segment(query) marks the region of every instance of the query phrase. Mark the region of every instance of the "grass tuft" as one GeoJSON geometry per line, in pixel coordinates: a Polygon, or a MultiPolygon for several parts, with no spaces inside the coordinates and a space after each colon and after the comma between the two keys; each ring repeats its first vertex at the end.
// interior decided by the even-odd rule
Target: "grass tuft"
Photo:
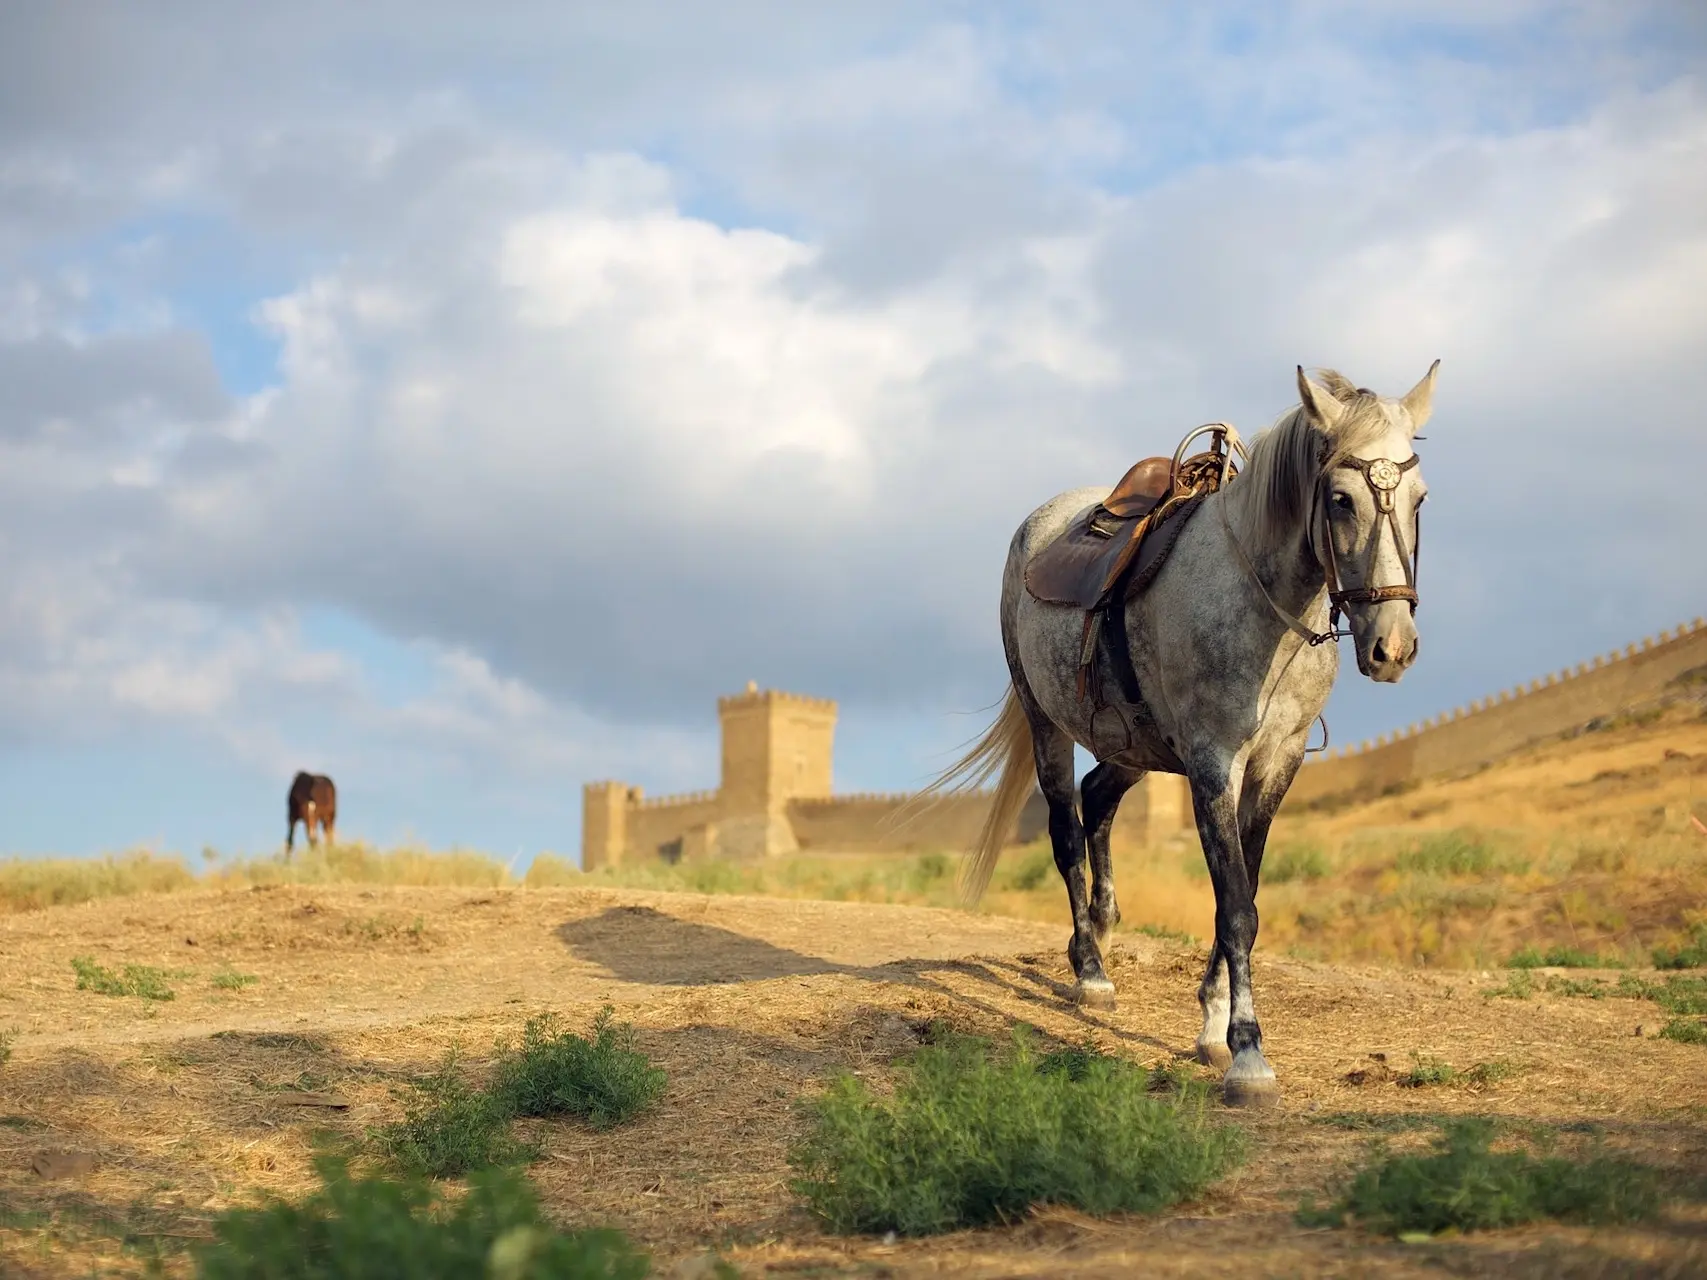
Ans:
{"type": "Polygon", "coordinates": [[[556,1030],[555,1015],[544,1014],[526,1022],[521,1046],[499,1062],[492,1091],[513,1114],[522,1116],[575,1115],[602,1129],[626,1121],[650,1105],[663,1091],[667,1078],[636,1046],[633,1026],[612,1023],[613,1008],[607,1005],[596,1018],[591,1039],[556,1030]]]}
{"type": "Polygon", "coordinates": [[[1623,959],[1615,955],[1600,955],[1569,946],[1556,946],[1544,951],[1529,945],[1515,953],[1506,960],[1505,967],[1509,969],[1565,968],[1618,969],[1626,967],[1623,959]]]}
{"type": "Polygon", "coordinates": [[[98,859],[14,859],[0,862],[0,912],[19,912],[142,893],[179,891],[195,886],[195,876],[177,858],[163,858],[148,852],[135,852],[121,856],[98,859]]]}
{"type": "Polygon", "coordinates": [[[121,974],[97,964],[89,957],[76,957],[70,962],[77,976],[76,989],[111,996],[133,996],[156,1001],[169,1001],[175,999],[175,993],[167,984],[167,973],[156,967],[126,963],[121,974]]]}
{"type": "Polygon", "coordinates": [[[230,970],[223,970],[210,977],[211,985],[218,989],[227,990],[241,990],[256,983],[259,979],[254,975],[245,974],[230,970]]]}
{"type": "Polygon", "coordinates": [[[1397,1083],[1402,1087],[1417,1088],[1447,1085],[1455,1082],[1459,1077],[1457,1071],[1447,1063],[1440,1059],[1413,1054],[1413,1066],[1411,1070],[1398,1078],[1397,1083]]]}
{"type": "Polygon", "coordinates": [[[1349,1220],[1375,1231],[1392,1235],[1501,1228],[1548,1219],[1593,1225],[1648,1220],[1656,1215],[1665,1197],[1659,1170],[1615,1157],[1599,1156],[1580,1162],[1558,1157],[1538,1158],[1524,1151],[1491,1151],[1494,1124],[1486,1119],[1460,1119],[1448,1122],[1433,1151],[1422,1155],[1389,1155],[1378,1144],[1372,1163],[1360,1170],[1333,1204],[1323,1210],[1307,1200],[1297,1213],[1299,1223],[1309,1226],[1343,1226],[1349,1220]]]}
{"type": "Polygon", "coordinates": [[[997,1055],[983,1039],[953,1036],[921,1049],[901,1068],[893,1095],[882,1096],[851,1074],[837,1077],[823,1096],[805,1105],[812,1127],[788,1158],[799,1175],[793,1186],[832,1229],[842,1232],[894,1231],[909,1236],[1017,1218],[1032,1206],[1056,1202],[1092,1213],[1157,1210],[1196,1194],[1243,1158],[1243,1134],[1209,1119],[1206,1089],[1200,1085],[1164,1095],[1152,1093],[1147,1070],[1084,1047],[1038,1056],[1025,1032],[1017,1030],[1010,1051],[997,1055]]]}
{"type": "Polygon", "coordinates": [[[375,1149],[408,1173],[438,1178],[524,1161],[532,1152],[514,1139],[510,1130],[511,1113],[502,1098],[467,1084],[457,1069],[457,1052],[451,1050],[434,1073],[413,1082],[403,1093],[404,1118],[375,1130],[371,1136],[375,1149]]]}
{"type": "Polygon", "coordinates": [[[1707,967],[1707,921],[1692,926],[1690,941],[1676,949],[1658,948],[1653,951],[1653,964],[1656,969],[1667,970],[1677,970],[1707,967]]]}
{"type": "Polygon", "coordinates": [[[1508,1061],[1500,1059],[1479,1063],[1461,1071],[1442,1060],[1413,1053],[1413,1068],[1397,1078],[1399,1087],[1418,1088],[1460,1085],[1472,1088],[1481,1088],[1508,1078],[1516,1073],[1517,1068],[1508,1061]]]}
{"type": "Polygon", "coordinates": [[[1261,869],[1261,881],[1266,885],[1288,884],[1297,881],[1314,882],[1327,876],[1331,869],[1327,856],[1318,845],[1291,845],[1279,849],[1261,869]]]}
{"type": "Polygon", "coordinates": [[[1395,859],[1395,868],[1401,872],[1440,876],[1472,877],[1522,872],[1528,868],[1528,859],[1499,850],[1483,833],[1467,830],[1435,833],[1423,838],[1414,845],[1399,851],[1395,859]]]}
{"type": "Polygon", "coordinates": [[[1686,1044],[1707,1044],[1707,1020],[1699,1018],[1680,1017],[1670,1019],[1659,1033],[1660,1037],[1686,1044]]]}
{"type": "Polygon", "coordinates": [[[1536,988],[1534,980],[1529,970],[1519,969],[1513,973],[1502,986],[1485,990],[1483,994],[1485,999],[1505,998],[1521,1000],[1527,999],[1534,995],[1536,988]]]}
{"type": "Polygon", "coordinates": [[[485,1276],[500,1280],[639,1280],[649,1273],[649,1260],[620,1233],[604,1229],[563,1234],[544,1221],[531,1185],[515,1170],[493,1170],[471,1177],[468,1193],[450,1206],[423,1181],[351,1176],[344,1161],[323,1156],[315,1164],[322,1186],[300,1203],[277,1200],[261,1207],[226,1210],[213,1222],[214,1242],[198,1250],[201,1280],[320,1280],[327,1277],[432,1276],[485,1276]]]}

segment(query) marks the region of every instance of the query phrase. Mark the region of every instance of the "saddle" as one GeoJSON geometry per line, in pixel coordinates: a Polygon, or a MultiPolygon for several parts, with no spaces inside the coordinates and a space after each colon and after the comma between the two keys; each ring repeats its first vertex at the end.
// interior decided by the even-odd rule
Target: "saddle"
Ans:
{"type": "MultiPolygon", "coordinates": [[[[1158,574],[1179,535],[1202,500],[1237,473],[1228,450],[1230,427],[1220,423],[1199,428],[1184,439],[1172,457],[1160,456],[1143,459],[1127,471],[1110,495],[1033,556],[1025,571],[1025,588],[1038,601],[1077,607],[1086,611],[1078,681],[1079,698],[1085,697],[1096,652],[1099,616],[1106,624],[1122,615],[1119,607],[1145,590],[1158,574]],[[1212,434],[1211,448],[1184,458],[1185,450],[1202,434],[1212,434]]],[[[1123,641],[1116,646],[1116,668],[1129,699],[1137,701],[1136,679],[1123,641]]],[[[1235,433],[1231,448],[1241,449],[1235,433]]]]}

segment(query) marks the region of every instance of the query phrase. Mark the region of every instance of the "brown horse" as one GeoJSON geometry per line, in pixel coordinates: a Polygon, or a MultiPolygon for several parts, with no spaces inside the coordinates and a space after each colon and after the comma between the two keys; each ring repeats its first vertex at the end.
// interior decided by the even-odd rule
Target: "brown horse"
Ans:
{"type": "Polygon", "coordinates": [[[322,837],[328,846],[335,842],[336,802],[336,789],[330,777],[299,772],[294,779],[289,792],[287,807],[287,855],[292,851],[296,824],[302,821],[310,848],[315,845],[315,823],[319,822],[322,837]]]}

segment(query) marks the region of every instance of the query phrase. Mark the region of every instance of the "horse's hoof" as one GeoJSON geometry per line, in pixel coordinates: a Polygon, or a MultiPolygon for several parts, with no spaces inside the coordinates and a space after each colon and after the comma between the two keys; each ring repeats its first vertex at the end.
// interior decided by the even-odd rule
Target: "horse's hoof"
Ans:
{"type": "Polygon", "coordinates": [[[1280,1088],[1277,1080],[1223,1078],[1223,1099],[1226,1105],[1233,1107],[1256,1109],[1274,1107],[1280,1102],[1280,1088]]]}
{"type": "Polygon", "coordinates": [[[1247,1048],[1234,1058],[1223,1079],[1223,1097],[1228,1106],[1258,1108],[1278,1104],[1280,1093],[1279,1083],[1272,1068],[1257,1048],[1247,1048]]]}
{"type": "Polygon", "coordinates": [[[1195,1056],[1197,1062],[1223,1072],[1230,1068],[1233,1060],[1230,1050],[1224,1042],[1208,1044],[1198,1041],[1195,1056]]]}
{"type": "Polygon", "coordinates": [[[1088,1008],[1111,1010],[1116,1007],[1115,985],[1109,979],[1083,979],[1078,982],[1075,993],[1077,1003],[1088,1008]]]}

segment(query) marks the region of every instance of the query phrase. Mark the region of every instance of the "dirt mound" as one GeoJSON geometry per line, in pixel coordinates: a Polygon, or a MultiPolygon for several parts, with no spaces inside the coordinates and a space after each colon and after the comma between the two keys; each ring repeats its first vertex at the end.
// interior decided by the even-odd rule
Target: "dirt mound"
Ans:
{"type": "Polygon", "coordinates": [[[1200,1201],[1154,1219],[1098,1220],[1050,1210],[1010,1227],[912,1243],[824,1236],[790,1194],[785,1154],[801,1123],[793,1104],[837,1069],[879,1073],[938,1022],[1001,1036],[1018,1020],[1061,1042],[1094,1042],[1148,1064],[1185,1061],[1197,1028],[1194,993],[1203,957],[1185,943],[1123,935],[1111,959],[1120,1008],[1095,1014],[1067,1004],[1062,927],[924,908],[600,890],[348,889],[321,886],[135,898],[0,918],[0,1029],[16,1032],[12,1058],[0,1071],[0,1271],[80,1276],[96,1265],[143,1273],[148,1249],[205,1235],[210,1214],[259,1190],[293,1193],[307,1186],[313,1130],[358,1131],[397,1113],[390,1088],[460,1043],[473,1070],[544,1007],[581,1027],[612,1002],[671,1080],[663,1102],[641,1121],[604,1135],[566,1123],[535,1128],[546,1153],[531,1171],[551,1212],[569,1223],[621,1225],[657,1253],[660,1274],[715,1243],[747,1274],[1021,1276],[1303,1274],[1689,1275],[1707,1268],[1703,1216],[1687,1208],[1647,1231],[1532,1230],[1410,1246],[1294,1226],[1289,1211],[1353,1160],[1371,1134],[1418,1142],[1431,1115],[1473,1113],[1595,1127],[1614,1146],[1676,1169],[1707,1168],[1707,1051],[1654,1037],[1664,1017],[1647,1001],[1537,994],[1523,1001],[1485,998],[1507,975],[1417,974],[1257,958],[1258,1007],[1286,1094],[1277,1112],[1241,1118],[1254,1132],[1252,1162],[1200,1201]],[[72,957],[161,969],[172,1000],[107,997],[76,989],[72,957]],[[1468,1068],[1498,1061],[1483,1083],[1404,1088],[1414,1054],[1468,1068]],[[290,1094],[334,1094],[346,1108],[305,1106],[290,1094]]]}

